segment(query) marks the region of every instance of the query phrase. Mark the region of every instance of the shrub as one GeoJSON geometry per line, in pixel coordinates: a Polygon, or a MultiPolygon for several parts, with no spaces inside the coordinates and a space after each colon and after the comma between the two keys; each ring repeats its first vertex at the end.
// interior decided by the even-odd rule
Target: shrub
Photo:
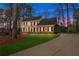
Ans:
{"type": "Polygon", "coordinates": [[[56,34],[61,32],[61,28],[57,23],[54,28],[54,33],[56,33],[56,34]]]}

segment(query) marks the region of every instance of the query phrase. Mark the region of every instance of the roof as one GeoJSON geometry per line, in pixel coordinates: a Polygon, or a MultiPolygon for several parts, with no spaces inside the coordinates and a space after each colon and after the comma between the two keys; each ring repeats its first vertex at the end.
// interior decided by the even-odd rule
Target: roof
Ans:
{"type": "Polygon", "coordinates": [[[33,17],[24,19],[23,21],[29,21],[36,20],[40,20],[41,16],[36,16],[38,17],[33,17]]]}
{"type": "Polygon", "coordinates": [[[39,24],[37,25],[55,25],[57,22],[56,18],[48,18],[50,19],[45,19],[41,20],[39,24]]]}

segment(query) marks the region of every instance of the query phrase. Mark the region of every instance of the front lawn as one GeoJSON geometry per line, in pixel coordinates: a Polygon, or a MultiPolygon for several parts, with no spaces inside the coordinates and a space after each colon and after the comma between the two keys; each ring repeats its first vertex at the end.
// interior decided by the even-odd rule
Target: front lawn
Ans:
{"type": "Polygon", "coordinates": [[[14,44],[2,45],[0,45],[0,55],[9,55],[15,53],[24,49],[30,48],[37,45],[48,41],[51,40],[55,39],[55,38],[59,36],[55,34],[30,34],[23,39],[24,40],[19,41],[14,44]]]}

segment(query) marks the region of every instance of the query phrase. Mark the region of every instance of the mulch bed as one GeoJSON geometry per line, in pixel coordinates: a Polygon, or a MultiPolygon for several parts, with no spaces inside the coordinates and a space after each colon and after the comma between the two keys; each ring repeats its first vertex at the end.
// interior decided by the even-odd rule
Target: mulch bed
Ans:
{"type": "Polygon", "coordinates": [[[24,35],[17,35],[17,39],[13,39],[12,41],[11,37],[7,36],[0,37],[0,45],[11,44],[13,44],[20,40],[21,40],[26,36],[24,35]]]}

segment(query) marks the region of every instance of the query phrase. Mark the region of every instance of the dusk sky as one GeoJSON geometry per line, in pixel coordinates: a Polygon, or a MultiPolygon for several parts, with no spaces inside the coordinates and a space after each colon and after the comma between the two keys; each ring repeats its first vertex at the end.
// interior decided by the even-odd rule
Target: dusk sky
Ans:
{"type": "Polygon", "coordinates": [[[57,4],[53,4],[45,3],[38,3],[40,4],[36,3],[36,4],[33,3],[28,4],[34,7],[33,8],[36,10],[36,15],[43,15],[44,16],[45,15],[45,11],[49,10],[48,11],[48,13],[49,15],[47,16],[55,16],[56,12],[55,14],[55,9],[57,8],[57,4]]]}
{"type": "MultiPolygon", "coordinates": [[[[45,16],[46,15],[45,12],[46,11],[48,10],[48,17],[55,17],[56,16],[56,12],[55,12],[57,8],[57,4],[55,3],[27,3],[31,6],[32,6],[35,12],[32,14],[35,16],[40,16],[38,15],[45,16]]],[[[0,8],[8,8],[8,6],[9,8],[8,3],[0,3],[0,8]]],[[[71,13],[72,9],[72,7],[69,11],[71,12],[68,14],[72,15],[72,11],[71,13]]],[[[65,10],[67,9],[64,9],[64,13],[66,16],[66,11],[65,10]]],[[[66,7],[64,6],[63,6],[64,8],[66,7]]]]}
{"type": "MultiPolygon", "coordinates": [[[[48,4],[50,3],[27,3],[31,6],[32,6],[35,11],[33,15],[38,16],[40,15],[43,16],[45,15],[45,9],[47,11],[48,9],[48,15],[49,13],[48,17],[51,17],[56,15],[56,12],[55,11],[57,7],[57,4],[52,3],[48,4]]],[[[6,4],[4,3],[0,3],[0,8],[8,8],[9,7],[7,3],[6,4]]]]}

